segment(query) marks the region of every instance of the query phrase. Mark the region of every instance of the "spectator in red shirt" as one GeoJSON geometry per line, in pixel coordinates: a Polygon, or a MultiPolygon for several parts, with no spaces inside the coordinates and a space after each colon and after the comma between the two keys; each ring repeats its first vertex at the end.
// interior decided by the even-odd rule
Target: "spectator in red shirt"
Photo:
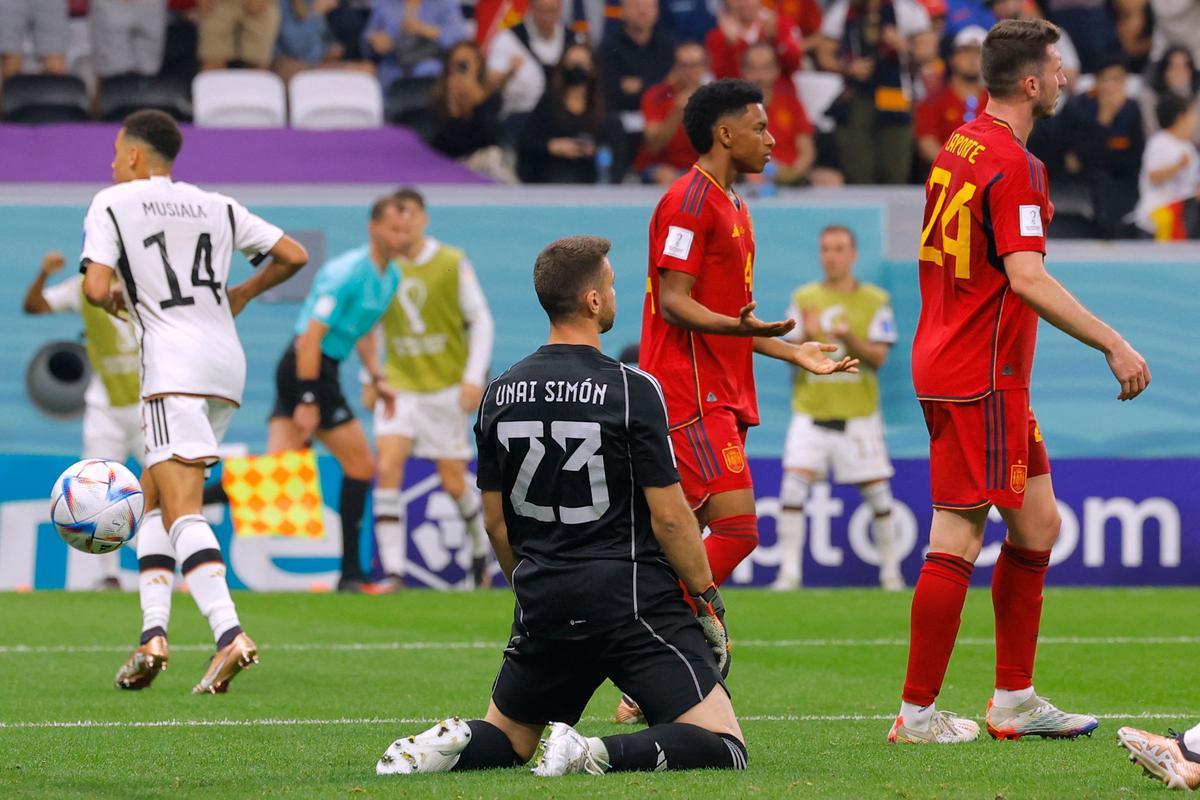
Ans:
{"type": "Polygon", "coordinates": [[[981,48],[987,32],[979,26],[970,26],[960,31],[953,40],[953,51],[948,60],[950,71],[949,80],[941,90],[918,105],[915,114],[915,129],[919,157],[927,165],[932,163],[942,146],[959,126],[974,119],[986,105],[988,96],[981,79],[981,48]]]}
{"type": "Polygon", "coordinates": [[[766,7],[774,10],[793,24],[796,30],[796,38],[800,41],[802,50],[806,53],[814,47],[818,39],[823,18],[821,4],[816,0],[763,0],[766,7]]]}
{"type": "Polygon", "coordinates": [[[683,127],[683,111],[692,94],[704,81],[708,64],[704,49],[698,43],[686,42],[676,46],[673,66],[665,81],[650,87],[642,97],[641,107],[645,122],[643,146],[635,167],[648,183],[670,184],[694,164],[698,156],[693,148],[683,127]]]}
{"type": "Polygon", "coordinates": [[[742,58],[742,77],[756,86],[763,92],[768,121],[768,128],[776,141],[771,160],[777,167],[776,182],[786,185],[795,185],[806,181],[815,159],[814,129],[789,80],[782,77],[778,57],[774,48],[769,43],[761,42],[748,48],[742,58]]]}
{"type": "Polygon", "coordinates": [[[788,75],[799,69],[804,52],[794,24],[789,18],[763,6],[762,0],[725,0],[725,7],[718,16],[717,26],[710,31],[705,39],[714,78],[736,78],[740,73],[741,57],[750,45],[765,41],[775,47],[784,70],[788,75]]]}

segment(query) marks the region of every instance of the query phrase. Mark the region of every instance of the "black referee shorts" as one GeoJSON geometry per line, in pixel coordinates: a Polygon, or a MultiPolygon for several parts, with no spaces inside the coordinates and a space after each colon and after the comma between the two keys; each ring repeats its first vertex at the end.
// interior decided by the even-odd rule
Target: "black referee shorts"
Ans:
{"type": "Polygon", "coordinates": [[[717,684],[724,687],[715,658],[696,619],[682,602],[678,608],[661,608],[625,624],[610,633],[587,640],[551,640],[524,636],[515,626],[491,694],[498,709],[513,720],[530,724],[544,724],[554,721],[576,725],[596,689],[607,679],[637,702],[650,725],[671,722],[703,700],[717,684]]]}
{"type": "MultiPolygon", "coordinates": [[[[320,414],[318,428],[325,431],[354,420],[354,415],[342,391],[339,378],[340,362],[322,353],[316,394],[320,414]]],[[[296,357],[293,340],[289,344],[279,362],[276,371],[276,400],[269,418],[287,417],[291,418],[300,398],[301,390],[296,374],[296,357]]]]}

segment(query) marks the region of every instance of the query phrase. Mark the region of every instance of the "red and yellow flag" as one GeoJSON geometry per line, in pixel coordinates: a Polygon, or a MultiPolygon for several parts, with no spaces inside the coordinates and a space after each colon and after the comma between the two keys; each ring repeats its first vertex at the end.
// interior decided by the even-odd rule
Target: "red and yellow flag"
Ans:
{"type": "Polygon", "coordinates": [[[324,538],[323,507],[315,453],[310,449],[259,456],[230,457],[223,460],[222,484],[229,500],[235,534],[239,536],[281,536],[317,539],[324,538]]]}

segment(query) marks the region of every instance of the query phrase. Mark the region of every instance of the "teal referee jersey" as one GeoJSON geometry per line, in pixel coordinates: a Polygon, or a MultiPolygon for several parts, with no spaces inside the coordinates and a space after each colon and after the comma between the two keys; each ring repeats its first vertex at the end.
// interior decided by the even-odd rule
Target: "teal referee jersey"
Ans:
{"type": "Polygon", "coordinates": [[[364,246],[347,252],[328,262],[318,271],[295,326],[295,333],[300,336],[307,328],[310,320],[314,319],[328,326],[329,330],[322,342],[322,353],[340,362],[347,357],[359,339],[374,327],[397,292],[401,275],[392,263],[381,273],[370,257],[370,247],[364,246]]]}

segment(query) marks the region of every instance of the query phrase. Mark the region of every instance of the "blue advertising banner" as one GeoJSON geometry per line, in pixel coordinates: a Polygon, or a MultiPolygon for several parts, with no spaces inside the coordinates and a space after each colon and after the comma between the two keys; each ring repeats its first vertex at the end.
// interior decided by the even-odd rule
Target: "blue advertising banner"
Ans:
{"type": "MultiPolygon", "coordinates": [[[[1200,494],[1194,489],[1200,472],[1200,459],[1154,460],[1063,460],[1054,463],[1054,479],[1063,523],[1048,581],[1057,585],[1194,585],[1200,583],[1200,494]]],[[[71,550],[60,540],[49,521],[48,490],[55,476],[74,460],[68,457],[0,455],[0,589],[90,589],[100,580],[97,558],[71,550]]],[[[326,539],[314,541],[278,537],[234,538],[225,508],[208,507],[228,563],[231,586],[259,590],[306,591],[335,585],[341,542],[335,501],[341,474],[332,458],[322,457],[319,464],[325,501],[326,539]]],[[[804,582],[813,588],[875,584],[878,560],[870,535],[871,510],[860,501],[856,488],[817,484],[808,503],[804,582]]],[[[403,498],[408,502],[410,585],[449,590],[463,585],[470,560],[468,539],[455,505],[442,490],[430,463],[416,460],[410,466],[403,498]]],[[[911,585],[921,567],[930,519],[927,461],[898,459],[893,484],[898,552],[904,555],[903,574],[911,585]]],[[[775,578],[780,558],[775,535],[780,465],[775,459],[750,459],[759,496],[761,546],[733,574],[732,585],[764,586],[775,578]]],[[[973,579],[978,586],[987,584],[1005,532],[995,511],[973,579]]],[[[124,586],[136,588],[136,556],[132,544],[120,550],[124,586]]],[[[374,552],[369,524],[364,532],[364,552],[374,552]]]]}

